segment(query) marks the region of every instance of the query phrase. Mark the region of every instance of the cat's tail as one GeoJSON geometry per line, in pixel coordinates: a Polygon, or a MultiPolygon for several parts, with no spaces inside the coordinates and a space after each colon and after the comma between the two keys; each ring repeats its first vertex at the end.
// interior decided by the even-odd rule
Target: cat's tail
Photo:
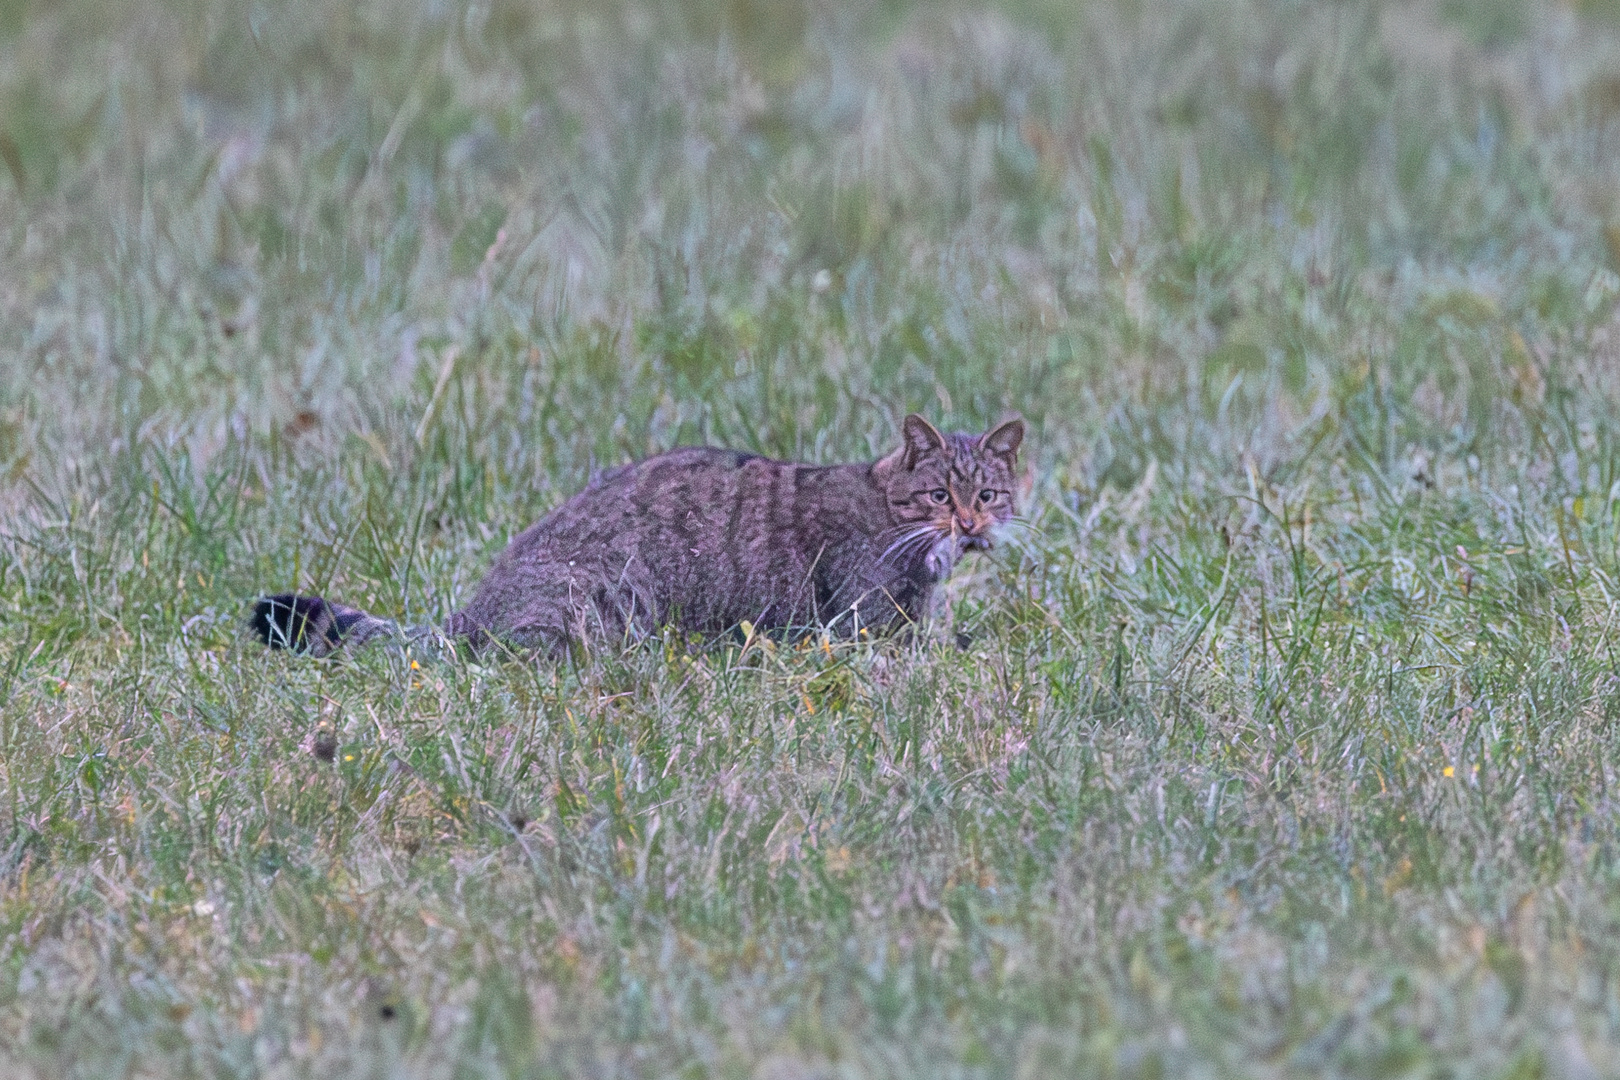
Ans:
{"type": "Polygon", "coordinates": [[[265,597],[256,602],[250,621],[251,629],[270,648],[286,648],[320,657],[328,655],[340,647],[350,648],[380,637],[397,638],[415,636],[416,628],[403,628],[393,621],[375,616],[361,610],[328,601],[321,597],[288,593],[265,597]]]}

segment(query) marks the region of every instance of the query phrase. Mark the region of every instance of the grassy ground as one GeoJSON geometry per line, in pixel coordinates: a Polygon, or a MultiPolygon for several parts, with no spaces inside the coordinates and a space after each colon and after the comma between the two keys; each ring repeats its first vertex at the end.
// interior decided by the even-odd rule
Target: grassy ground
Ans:
{"type": "Polygon", "coordinates": [[[743,0],[689,6],[22,0],[0,6],[0,1067],[14,1076],[498,1077],[1597,1076],[1620,1074],[1620,659],[1620,80],[1620,11],[1613,3],[1014,0],[993,8],[743,0]],[[452,611],[509,536],[608,463],[696,440],[831,462],[881,453],[909,408],[965,429],[1016,407],[1031,420],[1031,526],[962,569],[919,643],[602,652],[575,666],[296,660],[242,640],[245,606],[258,591],[303,587],[412,620],[452,611]]]}

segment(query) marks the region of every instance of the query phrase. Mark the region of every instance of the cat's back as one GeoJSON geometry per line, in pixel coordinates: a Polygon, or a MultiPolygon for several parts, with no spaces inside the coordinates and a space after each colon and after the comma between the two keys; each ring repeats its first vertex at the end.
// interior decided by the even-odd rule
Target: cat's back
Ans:
{"type": "Polygon", "coordinates": [[[558,533],[575,530],[583,524],[604,518],[621,521],[635,519],[651,521],[682,516],[696,509],[715,506],[738,496],[768,498],[773,487],[799,466],[750,453],[709,446],[681,447],[604,472],[537,525],[558,533]]]}
{"type": "Polygon", "coordinates": [[[734,546],[783,541],[784,537],[818,538],[830,521],[851,520],[852,503],[873,498],[876,490],[862,481],[863,466],[819,466],[775,459],[742,451],[706,446],[681,447],[604,472],[519,537],[516,546],[522,549],[564,546],[610,550],[684,543],[683,551],[692,555],[719,554],[718,545],[734,546]]]}
{"type": "Polygon", "coordinates": [[[677,448],[622,467],[605,476],[597,486],[607,498],[632,498],[645,507],[709,501],[716,494],[751,485],[758,488],[803,466],[746,452],[710,446],[694,446],[677,448]]]}

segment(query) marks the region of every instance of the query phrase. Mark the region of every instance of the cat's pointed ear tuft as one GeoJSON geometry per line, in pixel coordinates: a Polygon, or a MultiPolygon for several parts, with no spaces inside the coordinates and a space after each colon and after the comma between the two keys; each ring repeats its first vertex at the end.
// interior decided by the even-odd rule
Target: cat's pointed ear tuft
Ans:
{"type": "Polygon", "coordinates": [[[945,438],[936,428],[920,415],[913,413],[905,417],[902,427],[904,455],[903,459],[906,469],[914,467],[918,460],[930,453],[943,451],[948,447],[945,438]]]}
{"type": "Polygon", "coordinates": [[[982,436],[979,441],[980,450],[1003,458],[1011,464],[1016,461],[1016,454],[1023,440],[1025,429],[1023,418],[1016,416],[1005,421],[982,436]]]}

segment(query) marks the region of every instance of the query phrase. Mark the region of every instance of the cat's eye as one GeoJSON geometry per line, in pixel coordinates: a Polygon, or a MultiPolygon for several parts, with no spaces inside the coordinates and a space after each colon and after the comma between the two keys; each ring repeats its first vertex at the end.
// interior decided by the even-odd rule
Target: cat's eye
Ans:
{"type": "Polygon", "coordinates": [[[996,492],[991,489],[982,489],[979,494],[979,502],[982,504],[988,504],[994,501],[996,492]]]}
{"type": "Polygon", "coordinates": [[[936,504],[943,504],[948,501],[949,495],[947,489],[939,488],[930,492],[930,497],[936,504]]]}

